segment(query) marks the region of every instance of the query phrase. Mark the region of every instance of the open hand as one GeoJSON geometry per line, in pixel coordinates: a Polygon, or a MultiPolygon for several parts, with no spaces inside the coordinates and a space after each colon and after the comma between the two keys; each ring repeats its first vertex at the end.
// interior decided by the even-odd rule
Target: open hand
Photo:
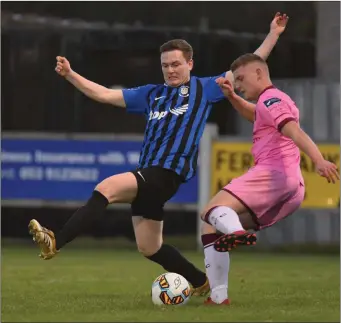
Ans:
{"type": "Polygon", "coordinates": [[[322,161],[316,164],[316,170],[319,175],[326,178],[329,184],[330,182],[334,183],[338,180],[340,179],[339,172],[336,165],[333,163],[326,160],[322,160],[322,161]]]}

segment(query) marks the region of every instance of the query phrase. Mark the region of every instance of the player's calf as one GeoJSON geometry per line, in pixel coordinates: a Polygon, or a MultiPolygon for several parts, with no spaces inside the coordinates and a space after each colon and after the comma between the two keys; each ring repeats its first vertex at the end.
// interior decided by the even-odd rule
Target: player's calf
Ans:
{"type": "Polygon", "coordinates": [[[158,249],[159,251],[162,246],[163,242],[162,232],[163,228],[163,221],[159,221],[150,219],[143,218],[142,216],[133,216],[132,220],[136,242],[138,251],[145,257],[149,257],[157,253],[158,249]]]}
{"type": "Polygon", "coordinates": [[[228,254],[224,254],[217,252],[214,248],[214,242],[222,235],[215,233],[211,233],[213,228],[207,224],[204,224],[202,228],[203,233],[201,237],[204,250],[206,274],[209,280],[210,290],[211,290],[210,299],[217,303],[221,303],[228,298],[228,278],[230,259],[228,254]]]}
{"type": "Polygon", "coordinates": [[[244,203],[230,192],[222,190],[212,199],[202,217],[203,221],[211,225],[221,232],[225,234],[224,236],[219,238],[214,245],[220,250],[215,250],[226,252],[231,250],[238,245],[251,245],[256,243],[256,235],[247,233],[246,230],[251,229],[257,229],[257,224],[254,220],[249,210],[244,203]]]}
{"type": "Polygon", "coordinates": [[[227,252],[231,250],[239,245],[252,245],[256,244],[256,235],[247,232],[242,225],[240,220],[242,219],[247,229],[254,228],[253,224],[252,219],[250,221],[251,216],[249,216],[244,211],[243,216],[239,216],[232,208],[225,206],[216,206],[211,209],[203,216],[203,220],[208,223],[214,226],[216,229],[225,234],[214,242],[214,247],[216,251],[223,252],[227,252]],[[251,221],[251,225],[247,223],[251,221]]]}

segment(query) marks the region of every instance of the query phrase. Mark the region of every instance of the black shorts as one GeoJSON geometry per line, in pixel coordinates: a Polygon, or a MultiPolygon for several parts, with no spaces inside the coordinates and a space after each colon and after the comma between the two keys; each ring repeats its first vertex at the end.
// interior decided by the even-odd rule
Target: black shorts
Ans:
{"type": "Polygon", "coordinates": [[[139,169],[132,171],[137,180],[138,188],[137,196],[131,205],[132,213],[133,216],[143,216],[144,218],[162,221],[164,214],[164,204],[175,195],[183,181],[182,177],[173,171],[159,167],[147,167],[149,168],[139,169]]]}

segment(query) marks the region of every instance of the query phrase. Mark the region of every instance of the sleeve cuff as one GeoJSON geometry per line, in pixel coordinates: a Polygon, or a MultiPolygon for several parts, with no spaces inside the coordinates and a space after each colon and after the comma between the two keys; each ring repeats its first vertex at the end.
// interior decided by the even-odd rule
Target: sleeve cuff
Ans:
{"type": "Polygon", "coordinates": [[[296,119],[292,117],[287,117],[289,118],[286,118],[279,123],[277,129],[278,127],[278,131],[282,131],[281,130],[287,123],[291,121],[295,121],[296,123],[296,119]]]}

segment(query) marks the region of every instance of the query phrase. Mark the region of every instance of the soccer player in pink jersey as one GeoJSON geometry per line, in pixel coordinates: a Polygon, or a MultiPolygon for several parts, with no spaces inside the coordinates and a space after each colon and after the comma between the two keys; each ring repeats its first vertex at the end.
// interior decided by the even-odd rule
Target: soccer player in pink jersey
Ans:
{"type": "Polygon", "coordinates": [[[228,252],[238,245],[251,245],[256,243],[256,235],[246,231],[251,229],[256,231],[269,227],[295,212],[300,206],[304,198],[305,187],[300,168],[300,150],[307,154],[314,163],[318,174],[324,177],[330,182],[334,183],[339,177],[336,165],[324,159],[318,148],[306,133],[300,128],[299,119],[299,111],[292,99],[286,94],[273,86],[270,77],[268,67],[265,61],[255,54],[245,54],[232,63],[231,68],[233,75],[235,88],[243,95],[246,100],[236,94],[230,81],[226,78],[220,78],[216,80],[235,109],[245,118],[253,123],[253,141],[252,152],[255,164],[247,173],[233,180],[214,196],[202,213],[203,226],[202,239],[204,247],[206,269],[210,284],[211,296],[206,300],[205,304],[229,304],[227,289],[228,284],[229,256],[228,252]],[[254,104],[245,100],[258,102],[254,104]]]}

